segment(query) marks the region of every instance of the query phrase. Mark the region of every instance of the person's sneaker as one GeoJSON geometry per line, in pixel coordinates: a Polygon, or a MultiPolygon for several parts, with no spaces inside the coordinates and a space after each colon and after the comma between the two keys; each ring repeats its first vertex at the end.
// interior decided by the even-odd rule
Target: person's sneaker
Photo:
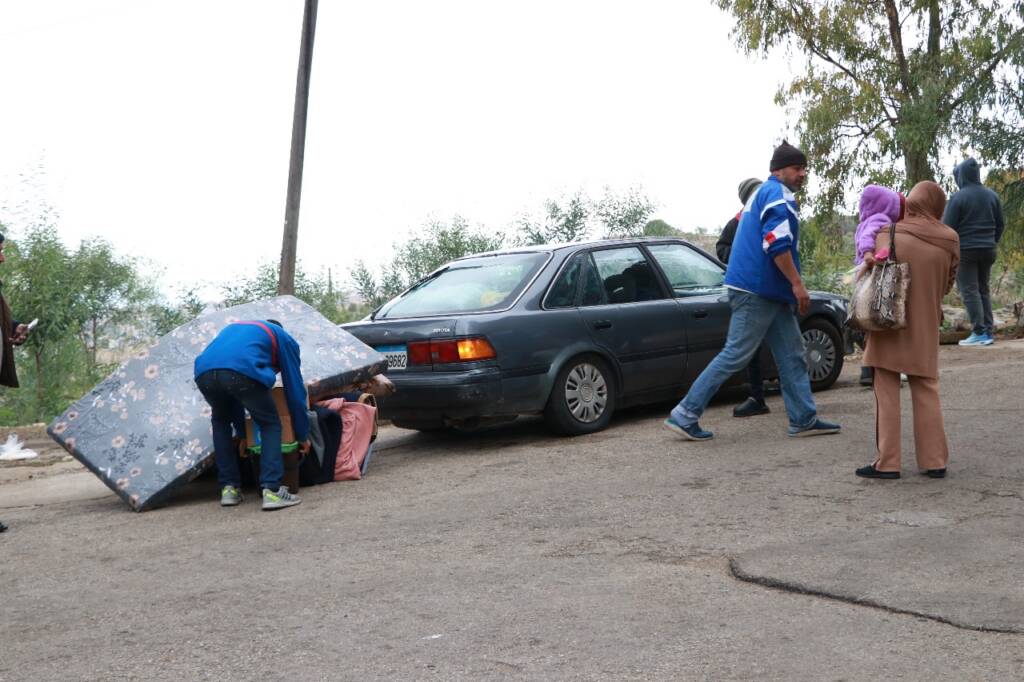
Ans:
{"type": "Polygon", "coordinates": [[[689,440],[698,441],[708,440],[713,437],[713,433],[702,429],[696,422],[688,426],[682,426],[676,422],[670,417],[663,422],[664,427],[682,437],[689,440]]]}
{"type": "Polygon", "coordinates": [[[926,476],[930,478],[934,478],[938,479],[945,478],[946,474],[946,468],[942,468],[940,469],[928,469],[923,472],[926,476]]]}
{"type": "Polygon", "coordinates": [[[838,433],[841,428],[839,424],[828,422],[817,418],[814,423],[809,426],[801,428],[790,426],[788,430],[789,437],[805,437],[838,433]]]}
{"type": "Polygon", "coordinates": [[[734,408],[733,413],[733,417],[747,417],[766,414],[770,413],[770,410],[764,402],[760,401],[753,397],[748,397],[744,402],[734,408]]]}
{"type": "Polygon", "coordinates": [[[986,335],[982,334],[977,334],[972,332],[970,336],[958,342],[958,345],[963,346],[974,346],[991,345],[991,340],[987,345],[985,342],[986,335]]]}
{"type": "Polygon", "coordinates": [[[979,344],[985,346],[992,345],[994,342],[994,338],[991,334],[987,333],[982,335],[979,344]]]}
{"type": "Polygon", "coordinates": [[[262,510],[273,510],[280,509],[300,504],[301,500],[298,496],[291,493],[286,486],[282,485],[276,492],[264,488],[262,495],[262,510]]]}
{"type": "Polygon", "coordinates": [[[243,498],[239,489],[233,486],[228,485],[223,487],[221,491],[221,498],[220,503],[222,507],[236,506],[240,504],[243,498]]]}
{"type": "Polygon", "coordinates": [[[901,476],[900,472],[885,472],[877,470],[873,464],[862,467],[855,470],[855,474],[859,477],[882,479],[899,479],[901,476]]]}

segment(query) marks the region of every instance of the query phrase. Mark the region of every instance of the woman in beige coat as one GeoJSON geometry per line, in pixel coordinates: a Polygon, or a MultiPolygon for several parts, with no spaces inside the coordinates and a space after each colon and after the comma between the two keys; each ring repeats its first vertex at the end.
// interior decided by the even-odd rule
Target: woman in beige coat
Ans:
{"type": "MultiPolygon", "coordinates": [[[[910,283],[906,309],[907,325],[904,329],[868,333],[863,365],[875,367],[874,391],[876,400],[876,441],[878,456],[874,463],[856,470],[858,477],[895,479],[900,477],[901,457],[900,373],[908,375],[912,398],[915,452],[918,466],[930,477],[941,478],[945,476],[948,459],[948,449],[938,391],[938,365],[939,331],[942,318],[941,301],[953,284],[959,262],[959,239],[956,232],[940,222],[946,202],[945,192],[936,183],[926,181],[916,184],[908,196],[906,218],[895,225],[895,253],[897,260],[910,265],[910,283]]],[[[876,258],[890,249],[889,229],[881,229],[876,240],[876,258]]]]}

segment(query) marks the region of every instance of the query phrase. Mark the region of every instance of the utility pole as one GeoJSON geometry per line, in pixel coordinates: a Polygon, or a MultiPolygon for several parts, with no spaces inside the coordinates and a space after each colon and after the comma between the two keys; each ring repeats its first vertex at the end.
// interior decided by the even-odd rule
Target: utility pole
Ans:
{"type": "Polygon", "coordinates": [[[283,239],[279,275],[278,295],[294,294],[298,226],[303,168],[311,68],[318,0],[305,0],[293,119],[293,123],[283,239]]]}

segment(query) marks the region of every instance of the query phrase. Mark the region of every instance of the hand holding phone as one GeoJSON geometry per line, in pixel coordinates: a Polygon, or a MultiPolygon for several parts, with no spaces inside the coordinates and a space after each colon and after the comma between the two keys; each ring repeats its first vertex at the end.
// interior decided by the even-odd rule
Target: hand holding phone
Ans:
{"type": "Polygon", "coordinates": [[[27,324],[27,331],[31,332],[37,325],[39,320],[37,319],[39,318],[34,318],[32,321],[27,324]]]}

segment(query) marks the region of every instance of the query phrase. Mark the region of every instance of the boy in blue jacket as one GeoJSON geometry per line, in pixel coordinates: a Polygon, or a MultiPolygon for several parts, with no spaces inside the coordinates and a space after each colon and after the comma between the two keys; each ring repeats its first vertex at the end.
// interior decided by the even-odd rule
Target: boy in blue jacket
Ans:
{"type": "Polygon", "coordinates": [[[698,420],[713,396],[727,379],[747,366],[763,341],[769,345],[779,370],[781,387],[789,422],[788,436],[796,437],[836,433],[841,427],[818,418],[807,371],[803,341],[796,312],[805,313],[810,303],[810,297],[800,275],[798,207],[794,193],[802,188],[807,174],[807,159],[803,152],[784,141],[774,151],[770,166],[771,174],[744,209],[732,247],[725,278],[732,313],[725,347],[700,375],[664,423],[668,429],[689,440],[710,440],[714,434],[699,427],[698,420]]]}
{"type": "Polygon", "coordinates": [[[276,320],[236,322],[225,327],[195,360],[194,373],[196,385],[212,409],[211,417],[215,455],[221,489],[221,506],[236,506],[241,502],[239,469],[232,440],[232,424],[240,434],[244,432],[244,410],[248,410],[261,433],[260,485],[262,489],[262,510],[275,510],[299,504],[301,500],[281,484],[284,471],[281,449],[282,426],[271,392],[277,373],[281,374],[294,432],[304,454],[309,449],[306,387],[301,374],[299,345],[276,320]]]}

